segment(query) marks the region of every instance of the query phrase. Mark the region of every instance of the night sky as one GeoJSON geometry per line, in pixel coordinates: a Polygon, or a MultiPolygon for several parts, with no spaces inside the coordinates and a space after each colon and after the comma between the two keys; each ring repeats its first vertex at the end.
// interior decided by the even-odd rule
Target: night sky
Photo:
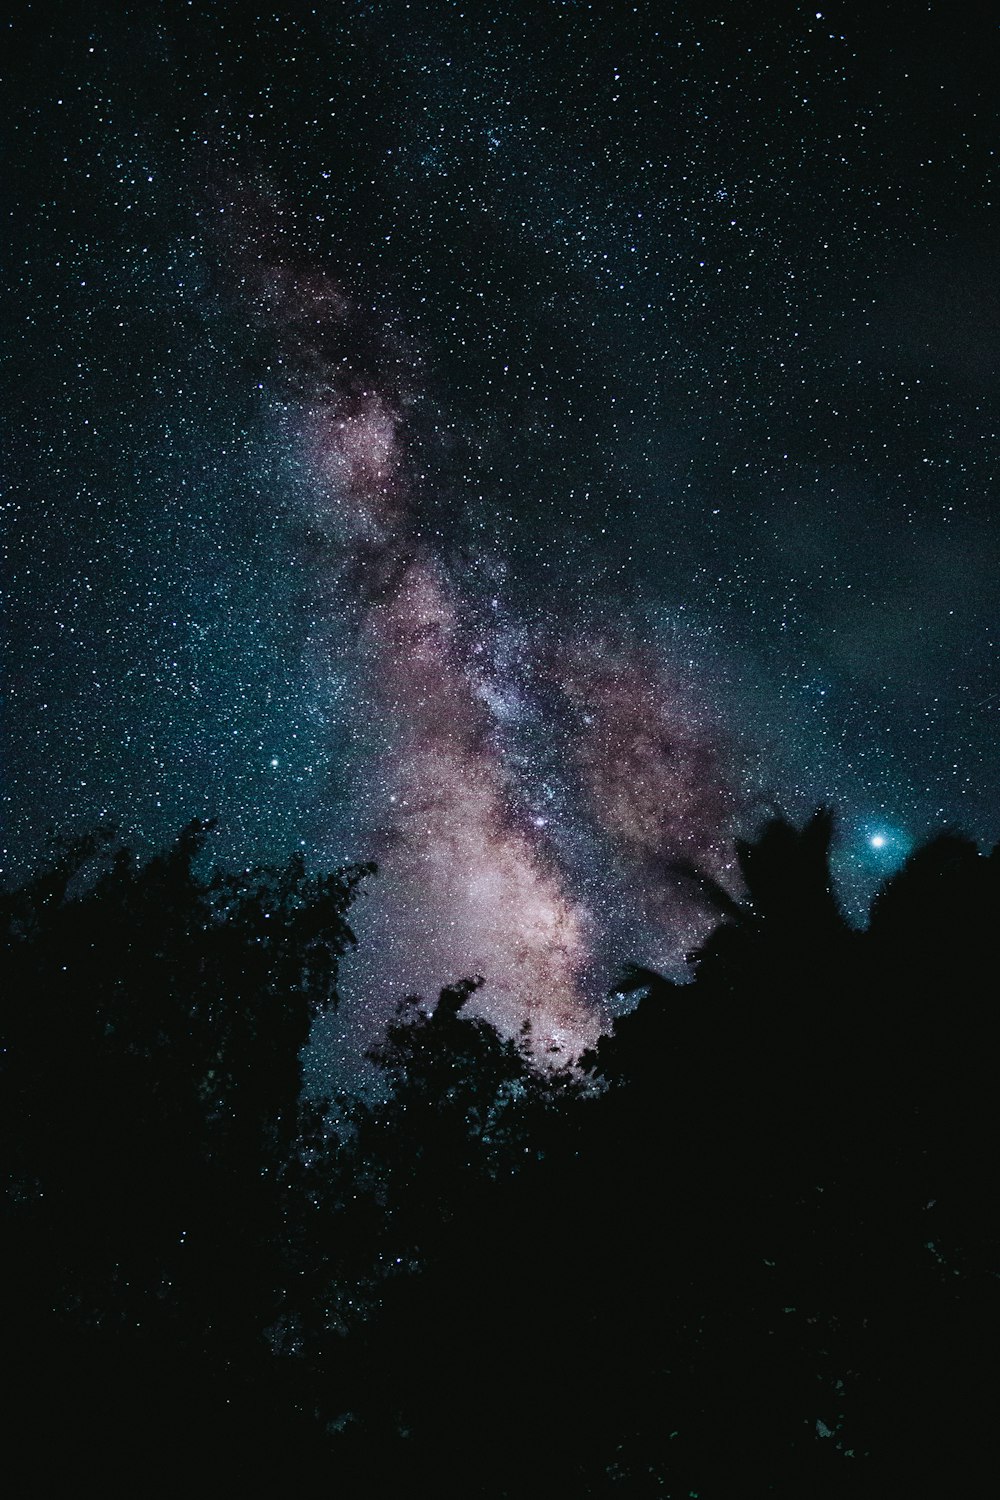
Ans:
{"type": "Polygon", "coordinates": [[[625,959],[678,968],[707,926],[678,861],[728,880],[733,837],[778,811],[799,819],[825,801],[839,810],[837,873],[852,918],[917,839],[946,824],[990,843],[1000,833],[997,458],[996,18],[967,6],[769,6],[372,4],[249,8],[197,3],[24,7],[5,33],[7,259],[4,873],[14,880],[41,860],[49,833],[109,823],[146,852],[194,816],[218,816],[214,856],[239,865],[303,850],[311,867],[375,858],[383,871],[360,899],[338,1028],[365,1035],[398,995],[482,971],[484,1012],[562,1045],[593,1034],[593,1007],[625,959]]]}

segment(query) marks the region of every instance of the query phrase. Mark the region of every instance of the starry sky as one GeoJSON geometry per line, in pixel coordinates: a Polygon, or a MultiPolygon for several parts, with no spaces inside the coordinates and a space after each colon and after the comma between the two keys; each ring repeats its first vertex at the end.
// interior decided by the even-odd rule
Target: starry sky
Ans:
{"type": "Polygon", "coordinates": [[[4,878],[16,879],[39,863],[49,833],[111,822],[140,850],[152,849],[193,816],[218,816],[215,855],[230,864],[278,858],[299,847],[313,866],[375,858],[383,871],[361,900],[339,1028],[362,1035],[396,994],[484,971],[483,1009],[510,1027],[528,1015],[553,1046],[592,1035],[598,998],[625,958],[677,971],[706,924],[679,861],[728,879],[733,838],[778,810],[798,819],[824,800],[839,809],[837,872],[845,907],[859,921],[874,887],[928,829],[957,825],[987,843],[998,837],[1000,527],[997,512],[996,18],[972,7],[744,5],[380,3],[260,7],[148,3],[22,7],[3,43],[6,115],[4,878]]]}

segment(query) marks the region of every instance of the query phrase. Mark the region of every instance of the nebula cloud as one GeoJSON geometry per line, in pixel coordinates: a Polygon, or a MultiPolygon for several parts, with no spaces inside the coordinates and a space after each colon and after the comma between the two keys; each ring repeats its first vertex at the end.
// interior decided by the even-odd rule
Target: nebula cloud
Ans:
{"type": "Polygon", "coordinates": [[[650,647],[594,629],[564,641],[554,630],[523,630],[526,683],[516,683],[486,622],[470,609],[447,565],[445,551],[422,530],[407,454],[407,395],[387,335],[371,336],[334,283],[271,266],[257,272],[257,307],[278,326],[298,394],[297,438],[318,506],[338,544],[341,585],[350,597],[361,659],[382,743],[371,764],[358,856],[375,858],[381,874],[357,912],[367,1009],[382,1012],[403,993],[433,995],[444,984],[475,974],[485,978],[474,1004],[509,1035],[529,1024],[536,1048],[570,1057],[594,1040],[599,1028],[598,959],[607,949],[607,913],[565,855],[577,825],[589,827],[667,947],[676,950],[707,930],[694,887],[677,880],[678,862],[724,875],[725,837],[735,806],[712,735],[679,700],[650,647]],[[532,782],[532,758],[517,741],[526,695],[558,755],[562,799],[553,812],[532,782]]]}
{"type": "Polygon", "coordinates": [[[487,977],[483,995],[492,1017],[511,1031],[527,1018],[538,1041],[548,1047],[584,1040],[586,1009],[582,1004],[581,977],[588,960],[587,920],[543,848],[537,831],[519,814],[494,727],[475,689],[475,676],[461,660],[454,610],[434,561],[418,555],[401,578],[395,591],[373,611],[369,624],[384,690],[398,728],[391,754],[392,837],[381,859],[398,940],[405,935],[414,989],[440,983],[441,975],[479,973],[487,977]]]}
{"type": "MultiPolygon", "coordinates": [[[[497,735],[463,638],[443,561],[420,539],[410,497],[400,408],[383,392],[344,385],[323,392],[302,420],[302,440],[320,495],[326,499],[350,560],[348,575],[361,608],[360,645],[387,728],[388,742],[373,779],[387,791],[381,817],[369,828],[369,849],[382,872],[372,900],[385,931],[368,937],[393,954],[386,981],[403,992],[432,993],[450,979],[478,973],[486,979],[479,1002],[506,1032],[517,1032],[527,1020],[537,1047],[575,1053],[595,1035],[594,1015],[582,998],[581,977],[588,961],[587,920],[514,798],[497,735]]],[[[312,282],[307,299],[326,318],[340,316],[341,299],[312,282]]]]}

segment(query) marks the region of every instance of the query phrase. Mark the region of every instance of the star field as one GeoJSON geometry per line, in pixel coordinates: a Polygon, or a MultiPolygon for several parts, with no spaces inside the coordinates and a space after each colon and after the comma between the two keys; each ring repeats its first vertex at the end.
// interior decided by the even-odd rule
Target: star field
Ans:
{"type": "MultiPolygon", "coordinates": [[[[40,859],[47,831],[108,821],[147,849],[193,816],[218,815],[217,857],[240,864],[302,848],[312,863],[380,856],[383,886],[361,900],[355,996],[475,959],[469,891],[495,855],[508,899],[532,885],[574,951],[572,984],[597,992],[620,960],[677,963],[698,922],[660,866],[686,855],[724,876],[729,838],[778,807],[796,818],[827,800],[841,813],[837,868],[852,916],[925,831],[949,823],[990,841],[997,836],[998,591],[995,21],[938,7],[716,7],[398,4],[252,10],[165,4],[20,18],[9,25],[8,426],[5,873],[13,879],[40,859]],[[393,849],[431,858],[393,798],[419,802],[436,776],[438,891],[393,849]],[[410,671],[415,589],[438,626],[425,685],[410,671]],[[453,732],[434,739],[443,707],[453,732]]],[[[484,951],[508,974],[552,945],[511,957],[523,912],[492,933],[484,951]]]]}

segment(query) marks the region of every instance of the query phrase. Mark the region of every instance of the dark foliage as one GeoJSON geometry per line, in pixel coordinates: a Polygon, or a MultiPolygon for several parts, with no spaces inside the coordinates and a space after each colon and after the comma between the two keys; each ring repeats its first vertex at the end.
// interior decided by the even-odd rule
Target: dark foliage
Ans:
{"type": "Polygon", "coordinates": [[[204,880],[195,869],[209,827],[193,822],[166,853],[140,868],[126,850],[107,860],[108,839],[95,836],[68,845],[51,869],[4,901],[4,1164],[8,1197],[6,1343],[15,1377],[17,1423],[31,1465],[64,1456],[67,1463],[145,1475],[153,1452],[166,1464],[183,1444],[210,1453],[235,1432],[248,1437],[246,1417],[263,1392],[264,1332],[281,1307],[281,1184],[298,1125],[299,1055],[314,1015],[334,1000],[338,957],[352,940],[345,914],[361,868],[321,880],[307,878],[301,862],[204,880]]]}
{"type": "Polygon", "coordinates": [[[634,966],[621,982],[640,999],[576,1071],[553,1072],[469,1011],[477,980],[401,1006],[372,1057],[386,1084],[378,1097],[302,1104],[299,1055],[316,1012],[336,1003],[337,960],[352,941],[346,914],[362,868],[311,880],[299,862],[227,878],[197,873],[207,827],[192,824],[164,855],[141,868],[99,836],[71,845],[37,881],[5,898],[4,1062],[8,1367],[12,1372],[10,1466],[51,1494],[96,1482],[117,1493],[170,1481],[234,1493],[307,1480],[348,1495],[927,1496],[959,1492],[979,1469],[992,1474],[1000,1279],[996,1165],[997,946],[1000,860],[949,834],[916,851],[875,900],[869,930],[854,933],[839,914],[828,874],[832,819],[821,811],[800,831],[779,820],[739,850],[742,900],[689,871],[721,918],[684,987],[634,966]]]}

